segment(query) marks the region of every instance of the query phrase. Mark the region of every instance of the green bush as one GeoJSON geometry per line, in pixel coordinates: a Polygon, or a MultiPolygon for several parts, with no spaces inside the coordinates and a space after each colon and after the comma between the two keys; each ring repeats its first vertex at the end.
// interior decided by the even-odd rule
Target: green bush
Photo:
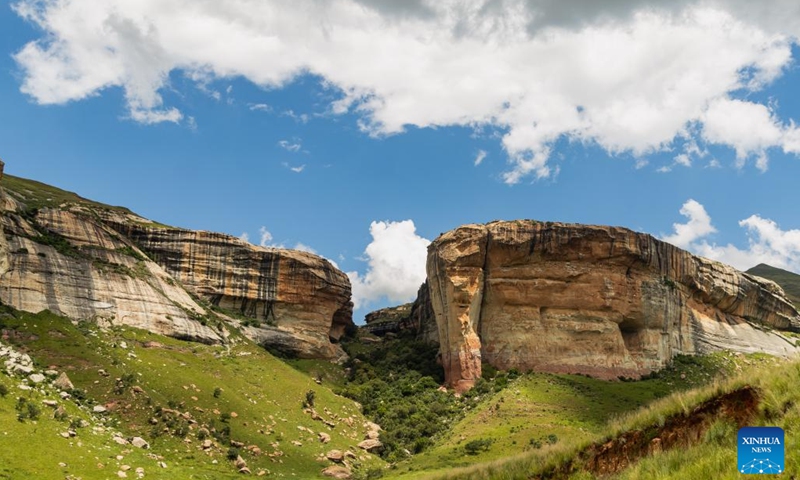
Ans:
{"type": "Polygon", "coordinates": [[[218,387],[216,387],[213,392],[213,397],[216,398],[220,398],[220,397],[222,393],[222,388],[218,387]]]}
{"type": "Polygon", "coordinates": [[[465,444],[464,448],[467,454],[472,455],[476,455],[480,453],[489,450],[493,441],[492,439],[485,439],[481,438],[479,439],[473,440],[465,444]]]}
{"type": "Polygon", "coordinates": [[[238,448],[234,447],[230,447],[227,452],[227,458],[230,460],[236,460],[236,459],[240,454],[240,452],[238,448]]]}
{"type": "Polygon", "coordinates": [[[8,387],[5,385],[4,384],[0,384],[0,397],[6,397],[9,392],[8,387]]]}

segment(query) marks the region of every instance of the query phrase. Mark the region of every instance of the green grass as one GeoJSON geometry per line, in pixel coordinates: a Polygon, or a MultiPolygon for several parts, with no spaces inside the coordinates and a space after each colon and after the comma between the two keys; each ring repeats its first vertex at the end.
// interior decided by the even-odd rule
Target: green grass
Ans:
{"type": "MultiPolygon", "coordinates": [[[[0,317],[0,328],[13,333],[8,341],[31,355],[37,365],[66,371],[77,388],[85,392],[84,408],[97,404],[110,405],[112,412],[106,423],[130,436],[138,435],[152,443],[152,453],[163,456],[170,467],[152,478],[234,478],[238,475],[226,456],[230,447],[225,441],[218,441],[210,456],[200,449],[199,429],[216,430],[218,437],[260,447],[263,455],[251,455],[245,447],[239,449],[254,474],[263,469],[279,476],[316,479],[328,463],[318,461],[318,456],[331,449],[351,450],[360,457],[353,461],[357,473],[384,466],[382,460],[355,448],[364,436],[364,418],[354,402],[334,394],[326,384],[319,385],[309,376],[288,366],[234,332],[229,346],[208,346],[181,341],[130,328],[101,331],[87,322],[75,325],[68,320],[46,312],[34,315],[7,310],[0,317]],[[330,428],[303,411],[301,406],[310,390],[315,391],[315,408],[323,418],[337,424],[330,428]],[[166,412],[164,408],[190,414],[192,423],[166,412]],[[317,432],[329,433],[330,444],[319,443],[317,432]],[[345,422],[344,418],[352,418],[352,427],[345,422]],[[143,392],[134,393],[134,385],[143,392]]],[[[108,478],[116,474],[97,467],[97,463],[107,463],[119,451],[107,441],[93,437],[83,443],[87,447],[58,448],[56,457],[45,445],[61,440],[54,431],[64,427],[44,418],[37,425],[18,423],[10,394],[0,402],[0,480],[4,467],[7,478],[64,478],[64,472],[56,465],[60,461],[72,465],[70,473],[83,478],[108,478]],[[62,451],[72,451],[65,461],[59,459],[62,451]]],[[[14,380],[0,373],[0,382],[11,386],[14,380]]],[[[155,461],[142,456],[152,468],[155,461]]]]}
{"type": "Polygon", "coordinates": [[[746,357],[727,353],[717,353],[709,356],[678,356],[670,366],[648,379],[639,381],[604,381],[584,376],[529,373],[513,381],[501,392],[486,395],[481,404],[460,421],[429,450],[398,466],[392,473],[391,478],[428,478],[443,475],[453,469],[520,456],[527,462],[548,457],[552,451],[573,445],[582,445],[608,429],[609,422],[646,406],[677,391],[686,391],[694,387],[713,383],[718,375],[731,375],[748,363],[772,362],[771,357],[759,356],[746,357]],[[469,443],[479,440],[492,441],[487,449],[471,454],[465,448],[469,443]]]}
{"type": "Polygon", "coordinates": [[[760,264],[746,271],[747,273],[769,279],[777,283],[783,288],[789,299],[795,306],[800,306],[800,275],[778,268],[765,264],[760,264]]]}
{"type": "MultiPolygon", "coordinates": [[[[422,472],[412,478],[488,480],[528,479],[555,465],[574,462],[580,467],[582,461],[578,453],[591,444],[602,444],[624,432],[643,430],[653,426],[663,425],[666,419],[678,414],[687,414],[703,402],[747,385],[753,385],[761,394],[757,417],[751,425],[773,425],[783,427],[786,431],[787,472],[800,472],[800,458],[791,454],[800,445],[800,436],[795,432],[800,423],[800,392],[795,387],[800,380],[800,361],[784,361],[761,355],[747,357],[720,353],[731,359],[729,372],[734,372],[730,377],[719,377],[706,385],[679,391],[630,412],[612,416],[608,421],[599,423],[598,429],[584,423],[586,435],[565,436],[557,444],[460,469],[441,469],[437,472],[422,472]]],[[[701,443],[690,448],[672,450],[647,457],[612,478],[633,479],[729,479],[740,478],[736,468],[736,428],[724,420],[717,420],[703,436],[701,443]]],[[[579,468],[570,478],[575,479],[590,479],[595,477],[579,468]]],[[[598,421],[609,407],[598,407],[598,421]]],[[[620,384],[630,386],[641,382],[620,384]]],[[[622,392],[606,392],[618,395],[622,392]]]]}
{"type": "MultiPolygon", "coordinates": [[[[25,213],[31,214],[42,208],[58,208],[66,204],[79,205],[94,213],[111,212],[134,216],[136,214],[125,207],[108,205],[84,198],[75,193],[71,192],[33,180],[4,174],[1,186],[10,194],[25,206],[25,213]]],[[[141,226],[153,228],[173,228],[157,222],[136,222],[141,226]]]]}

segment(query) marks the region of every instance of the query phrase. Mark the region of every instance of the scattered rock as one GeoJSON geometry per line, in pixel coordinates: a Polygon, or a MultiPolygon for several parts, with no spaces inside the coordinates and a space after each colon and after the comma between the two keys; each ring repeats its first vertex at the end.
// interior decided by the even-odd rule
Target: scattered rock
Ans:
{"type": "Polygon", "coordinates": [[[52,408],[56,408],[58,406],[58,402],[54,400],[43,400],[42,403],[47,406],[52,408]]]}
{"type": "Polygon", "coordinates": [[[42,374],[36,373],[29,375],[29,380],[36,384],[43,383],[46,379],[46,377],[42,374]]]}
{"type": "Polygon", "coordinates": [[[127,478],[127,473],[124,471],[121,470],[117,472],[117,476],[120,478],[127,478]]]}
{"type": "Polygon", "coordinates": [[[341,463],[344,459],[344,453],[339,450],[332,450],[328,452],[325,455],[328,460],[338,463],[341,463]]]}
{"type": "Polygon", "coordinates": [[[322,474],[325,476],[332,477],[332,478],[345,480],[349,479],[353,476],[351,472],[348,468],[341,466],[336,465],[334,466],[330,466],[322,470],[322,474]]]}
{"type": "Polygon", "coordinates": [[[119,436],[116,436],[112,438],[114,442],[120,445],[128,445],[130,442],[124,438],[119,436]]]}
{"type": "Polygon", "coordinates": [[[251,474],[251,472],[250,470],[246,465],[238,470],[238,473],[243,474],[251,474]]]}
{"type": "Polygon", "coordinates": [[[319,440],[321,443],[326,443],[330,442],[331,438],[329,434],[322,432],[321,432],[318,434],[319,440]]]}
{"type": "Polygon", "coordinates": [[[238,469],[245,468],[247,465],[245,460],[239,455],[238,455],[234,463],[235,467],[238,469]]]}
{"type": "Polygon", "coordinates": [[[381,434],[377,431],[372,430],[367,432],[365,438],[368,439],[378,439],[380,435],[381,434]]]}
{"type": "Polygon", "coordinates": [[[143,449],[149,449],[150,447],[148,442],[142,438],[140,437],[133,437],[131,441],[131,444],[135,447],[143,449]]]}
{"type": "Polygon", "coordinates": [[[369,452],[376,451],[382,449],[383,445],[379,440],[375,439],[368,439],[361,442],[357,445],[360,448],[369,452]]]}
{"type": "Polygon", "coordinates": [[[47,376],[53,378],[58,376],[59,374],[59,372],[50,368],[43,373],[47,376]]]}
{"type": "Polygon", "coordinates": [[[159,463],[158,461],[158,466],[165,469],[167,468],[167,464],[165,462],[161,461],[159,463]]]}
{"type": "Polygon", "coordinates": [[[291,443],[296,446],[298,447],[302,447],[303,446],[302,442],[298,441],[292,441],[291,443]]]}
{"type": "Polygon", "coordinates": [[[203,441],[201,445],[201,448],[205,450],[211,449],[213,446],[213,442],[209,439],[207,439],[203,441]]]}
{"type": "Polygon", "coordinates": [[[98,405],[93,407],[93,413],[103,413],[107,412],[107,408],[103,406],[98,405]]]}

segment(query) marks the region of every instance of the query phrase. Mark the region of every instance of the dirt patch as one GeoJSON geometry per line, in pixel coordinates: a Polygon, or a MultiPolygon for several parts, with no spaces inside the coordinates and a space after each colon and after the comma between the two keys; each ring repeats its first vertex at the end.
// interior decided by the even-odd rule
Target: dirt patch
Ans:
{"type": "Polygon", "coordinates": [[[674,448],[684,448],[699,443],[712,423],[719,419],[726,419],[741,427],[746,425],[757,413],[759,399],[757,389],[746,386],[704,402],[687,414],[674,415],[666,420],[663,426],[653,425],[644,429],[626,432],[604,443],[590,445],[568,461],[530,478],[538,480],[565,479],[579,471],[587,471],[597,476],[603,476],[618,473],[642,458],[653,453],[674,448]]]}

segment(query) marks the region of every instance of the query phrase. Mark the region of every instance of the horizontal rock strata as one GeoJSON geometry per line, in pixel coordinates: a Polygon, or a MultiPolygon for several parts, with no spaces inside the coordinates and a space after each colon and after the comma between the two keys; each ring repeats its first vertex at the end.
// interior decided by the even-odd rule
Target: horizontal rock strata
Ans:
{"type": "Polygon", "coordinates": [[[704,353],[720,349],[788,355],[796,351],[794,344],[774,330],[798,330],[800,318],[777,284],[687,252],[648,235],[621,228],[529,221],[515,221],[463,226],[439,237],[430,245],[427,266],[430,298],[437,324],[441,358],[448,384],[464,391],[480,377],[482,360],[498,368],[588,374],[602,378],[637,377],[665,366],[676,354],[704,353]]]}

